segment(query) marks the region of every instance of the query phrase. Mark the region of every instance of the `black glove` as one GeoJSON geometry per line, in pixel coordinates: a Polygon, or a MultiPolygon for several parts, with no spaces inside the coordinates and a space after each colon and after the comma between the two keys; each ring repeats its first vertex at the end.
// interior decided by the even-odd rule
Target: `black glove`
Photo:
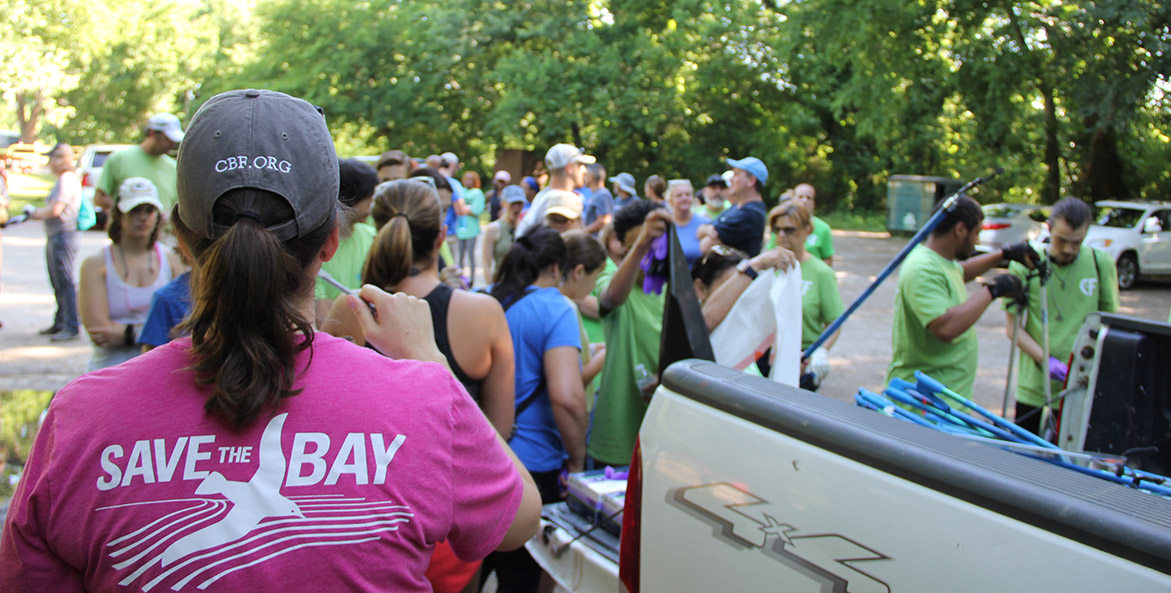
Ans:
{"type": "Polygon", "coordinates": [[[1035,269],[1042,259],[1031,246],[1028,242],[1020,242],[1006,246],[1002,250],[1002,256],[1005,262],[1016,262],[1025,266],[1030,269],[1035,269]]]}
{"type": "Polygon", "coordinates": [[[1009,296],[1019,299],[1026,296],[1023,282],[1018,276],[1011,274],[1003,274],[984,282],[993,298],[999,298],[1005,296],[1009,296]]]}

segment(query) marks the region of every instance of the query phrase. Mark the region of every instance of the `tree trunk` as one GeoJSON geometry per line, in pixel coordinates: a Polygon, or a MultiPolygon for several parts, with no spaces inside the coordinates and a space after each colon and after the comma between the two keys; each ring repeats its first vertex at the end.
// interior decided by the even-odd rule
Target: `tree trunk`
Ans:
{"type": "Polygon", "coordinates": [[[39,91],[34,92],[31,97],[26,91],[16,93],[16,100],[17,118],[21,135],[20,142],[30,144],[35,142],[39,132],[40,124],[44,111],[44,95],[39,91]]]}
{"type": "Polygon", "coordinates": [[[1081,182],[1083,196],[1093,201],[1109,199],[1125,199],[1130,197],[1124,177],[1122,159],[1118,152],[1117,136],[1112,128],[1097,127],[1095,118],[1091,118],[1086,127],[1092,130],[1087,141],[1086,154],[1082,169],[1083,175],[1081,182]]]}
{"type": "Polygon", "coordinates": [[[1040,87],[1044,102],[1045,134],[1044,162],[1046,167],[1046,175],[1041,197],[1043,204],[1055,204],[1060,198],[1061,181],[1060,162],[1060,148],[1058,142],[1058,123],[1052,86],[1041,82],[1040,87]]]}

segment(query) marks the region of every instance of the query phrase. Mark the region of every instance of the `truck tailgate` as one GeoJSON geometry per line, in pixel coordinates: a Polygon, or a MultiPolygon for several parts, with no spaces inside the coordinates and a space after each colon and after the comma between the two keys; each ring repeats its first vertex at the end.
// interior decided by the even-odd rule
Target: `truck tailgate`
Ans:
{"type": "Polygon", "coordinates": [[[806,392],[708,363],[686,360],[670,367],[640,429],[643,471],[640,528],[641,555],[638,567],[642,592],[748,590],[823,591],[1151,591],[1171,589],[1171,501],[1075,473],[981,444],[968,442],[806,392]]]}

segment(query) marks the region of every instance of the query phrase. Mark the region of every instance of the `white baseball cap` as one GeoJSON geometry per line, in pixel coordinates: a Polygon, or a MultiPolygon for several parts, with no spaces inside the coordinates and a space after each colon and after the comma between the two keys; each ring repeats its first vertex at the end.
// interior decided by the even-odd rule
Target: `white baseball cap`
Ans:
{"type": "Polygon", "coordinates": [[[570,144],[559,143],[555,145],[548,150],[545,158],[545,163],[550,171],[564,168],[574,162],[585,164],[591,164],[596,162],[596,158],[590,155],[586,155],[583,150],[570,144]]]}
{"type": "Polygon", "coordinates": [[[136,207],[145,204],[150,204],[161,212],[164,208],[159,199],[157,187],[148,179],[141,177],[132,177],[125,180],[119,188],[117,206],[122,213],[128,213],[136,207]]]}
{"type": "Polygon", "coordinates": [[[177,116],[169,113],[160,113],[151,117],[148,121],[147,129],[163,132],[172,142],[181,143],[185,135],[177,116]]]}

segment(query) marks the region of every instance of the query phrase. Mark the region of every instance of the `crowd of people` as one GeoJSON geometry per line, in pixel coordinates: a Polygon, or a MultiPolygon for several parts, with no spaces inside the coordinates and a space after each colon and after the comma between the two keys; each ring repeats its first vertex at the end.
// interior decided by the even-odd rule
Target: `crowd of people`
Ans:
{"type": "MultiPolygon", "coordinates": [[[[220,94],[202,106],[185,131],[169,113],[151,118],[141,144],[109,158],[95,199],[110,213],[109,246],[83,261],[79,296],[71,276],[80,190],[68,145],[55,146],[50,166],[59,180],[34,218],[44,218],[57,313],[46,333],[53,340],[77,339],[83,325],[94,346],[89,372],[56,395],[0,540],[0,582],[23,588],[108,588],[140,578],[162,579],[203,558],[222,559],[220,547],[275,523],[295,524],[314,559],[246,547],[222,586],[236,590],[277,583],[392,590],[476,591],[493,572],[502,591],[536,591],[543,573],[520,545],[534,532],[539,505],[564,499],[566,472],[629,464],[640,423],[657,386],[665,294],[646,287],[647,259],[673,227],[709,332],[718,326],[758,274],[799,266],[802,285],[801,346],[808,349],[844,310],[835,278],[833,236],[816,215],[814,186],[798,183],[770,210],[764,205],[768,166],[754,155],[715,164],[702,183],[651,176],[639,187],[629,171],[609,176],[606,167],[578,146],[556,143],[533,172],[493,170],[488,192],[452,151],[419,159],[390,149],[372,166],[355,159],[338,160],[322,116],[306,102],[275,92],[248,90],[220,94]],[[179,516],[154,545],[161,554],[134,572],[111,553],[114,543],[171,511],[179,516]],[[374,521],[368,540],[340,540],[321,510],[332,496],[368,503],[389,513],[350,518],[374,521]],[[214,495],[251,508],[196,520],[180,502],[214,495]],[[149,503],[167,511],[144,518],[136,508],[149,503]],[[74,483],[76,492],[62,496],[52,484],[74,483]],[[53,526],[91,516],[70,532],[53,526]]],[[[1018,415],[1043,405],[1037,386],[1046,376],[1057,379],[1083,314],[1118,306],[1112,260],[1080,245],[1090,218],[1084,203],[1069,198],[1053,209],[1053,242],[1047,258],[1023,244],[971,258],[983,216],[976,202],[965,197],[903,264],[894,313],[892,378],[923,370],[961,393],[970,394],[976,363],[973,324],[996,297],[1009,297],[1008,319],[1034,309],[1036,270],[1048,264],[1063,288],[1050,291],[1051,306],[1069,314],[1055,325],[1050,360],[1042,360],[1035,312],[1018,338],[1023,356],[1018,415]],[[1008,262],[1011,270],[968,298],[965,283],[1008,262]],[[1097,278],[1089,293],[1078,275],[1097,278]]],[[[815,391],[827,375],[838,330],[802,361],[800,385],[815,391]]]]}

